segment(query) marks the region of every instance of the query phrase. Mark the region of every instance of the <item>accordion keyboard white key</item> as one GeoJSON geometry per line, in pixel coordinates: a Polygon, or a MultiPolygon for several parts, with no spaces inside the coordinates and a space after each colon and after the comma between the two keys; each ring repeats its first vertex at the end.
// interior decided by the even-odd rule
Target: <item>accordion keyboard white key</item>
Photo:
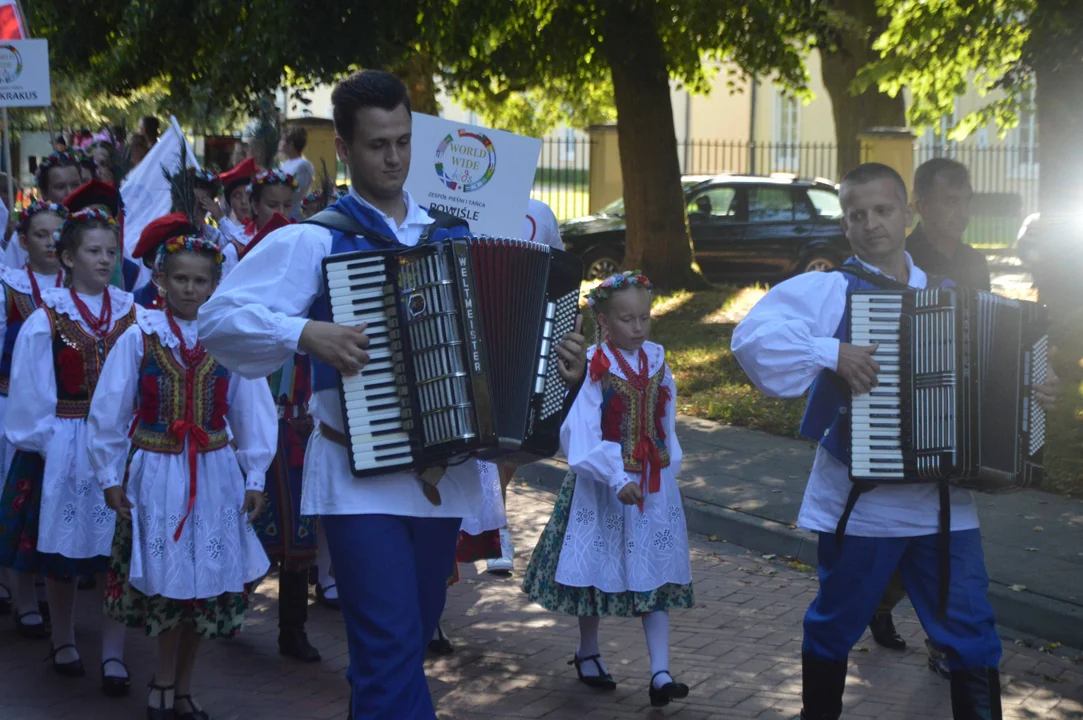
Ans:
{"type": "Polygon", "coordinates": [[[873,357],[881,367],[877,377],[878,386],[869,393],[854,397],[851,406],[851,472],[854,477],[883,478],[903,478],[904,472],[901,432],[900,356],[899,336],[902,308],[902,296],[897,294],[852,296],[851,315],[851,343],[861,346],[880,344],[873,357]]]}
{"type": "Polygon", "coordinates": [[[355,465],[368,467],[397,466],[410,463],[413,458],[408,432],[411,421],[403,402],[402,374],[396,371],[395,365],[401,362],[397,328],[392,326],[385,306],[390,301],[384,255],[327,264],[328,291],[333,322],[352,327],[367,322],[370,361],[357,376],[343,379],[343,398],[346,432],[353,447],[355,465]]]}

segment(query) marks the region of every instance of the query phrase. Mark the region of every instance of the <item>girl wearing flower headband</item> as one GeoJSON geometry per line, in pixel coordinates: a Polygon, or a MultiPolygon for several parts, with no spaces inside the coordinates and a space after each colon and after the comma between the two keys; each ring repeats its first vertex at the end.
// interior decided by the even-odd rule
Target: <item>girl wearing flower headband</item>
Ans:
{"type": "Polygon", "coordinates": [[[593,688],[612,690],[617,686],[600,657],[598,631],[601,616],[641,617],[651,661],[650,704],[656,708],[688,695],[688,686],[674,681],[669,671],[669,609],[694,606],[686,523],[676,479],[682,455],[674,424],[676,388],[661,346],[649,341],[651,284],[641,273],[624,273],[610,277],[591,291],[588,300],[600,333],[600,344],[589,348],[589,375],[562,427],[561,438],[571,471],[564,481],[551,518],[532,557],[522,587],[532,600],[552,611],[579,616],[580,642],[572,661],[582,682],[593,688]]]}
{"type": "MultiPolygon", "coordinates": [[[[118,338],[136,321],[136,308],[130,294],[109,285],[118,252],[117,224],[106,212],[89,208],[67,218],[56,235],[55,251],[65,272],[64,288],[41,288],[41,306],[28,317],[15,343],[8,402],[22,411],[5,415],[4,437],[20,451],[15,454],[0,504],[0,564],[44,575],[51,616],[54,671],[66,677],[86,674],[75,644],[74,623],[76,588],[73,577],[106,573],[115,517],[93,484],[87,454],[87,414],[102,365],[118,338]]],[[[131,682],[123,662],[124,626],[102,617],[102,689],[109,696],[126,695],[131,682]]]]}
{"type": "Polygon", "coordinates": [[[279,170],[269,170],[257,173],[250,186],[250,201],[255,230],[257,231],[265,225],[276,212],[287,218],[291,215],[295,194],[298,189],[298,184],[294,176],[279,170]]]}
{"type": "Polygon", "coordinates": [[[217,286],[223,257],[217,246],[197,234],[184,212],[157,219],[144,229],[134,255],[153,256],[156,282],[164,291],[165,310],[148,310],[121,336],[105,364],[89,411],[89,464],[117,518],[105,595],[106,614],[157,639],[158,661],[148,700],[148,718],[207,718],[191,695],[192,672],[201,638],[232,637],[241,630],[248,601],[246,585],[265,575],[270,565],[251,524],[262,510],[264,477],[273,456],[276,436],[274,406],[265,381],[241,379],[216,362],[204,349],[197,336],[196,313],[217,286]]]}
{"type": "MultiPolygon", "coordinates": [[[[3,349],[0,361],[0,418],[4,417],[10,378],[12,357],[17,336],[26,319],[41,303],[41,289],[59,287],[63,278],[54,249],[53,236],[69,213],[62,205],[38,202],[24,208],[17,218],[18,241],[28,257],[28,265],[19,269],[0,266],[0,286],[3,292],[3,302],[0,306],[0,333],[3,337],[3,349]]],[[[8,586],[16,589],[15,608],[17,629],[26,638],[48,638],[48,627],[40,613],[32,574],[5,570],[0,573],[0,610],[11,609],[12,601],[8,586]],[[10,582],[4,584],[6,573],[10,582]]],[[[15,449],[0,434],[0,489],[3,488],[15,449]]]]}
{"type": "MultiPolygon", "coordinates": [[[[37,167],[36,180],[42,203],[62,204],[71,193],[82,184],[76,156],[70,152],[55,152],[42,159],[37,167]]],[[[2,263],[11,268],[21,268],[27,263],[27,254],[19,242],[12,239],[7,244],[2,257],[2,263]]]]}

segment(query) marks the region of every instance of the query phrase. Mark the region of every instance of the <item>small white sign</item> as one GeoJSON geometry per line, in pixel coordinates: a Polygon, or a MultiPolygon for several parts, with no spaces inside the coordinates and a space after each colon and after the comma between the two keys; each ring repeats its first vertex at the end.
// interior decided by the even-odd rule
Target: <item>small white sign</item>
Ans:
{"type": "Polygon", "coordinates": [[[421,114],[413,113],[411,165],[405,188],[421,207],[450,213],[467,221],[473,234],[517,238],[521,234],[542,144],[541,140],[421,114]]]}
{"type": "Polygon", "coordinates": [[[47,106],[51,104],[51,92],[49,66],[48,41],[43,39],[31,40],[0,40],[0,107],[32,107],[47,106]]]}

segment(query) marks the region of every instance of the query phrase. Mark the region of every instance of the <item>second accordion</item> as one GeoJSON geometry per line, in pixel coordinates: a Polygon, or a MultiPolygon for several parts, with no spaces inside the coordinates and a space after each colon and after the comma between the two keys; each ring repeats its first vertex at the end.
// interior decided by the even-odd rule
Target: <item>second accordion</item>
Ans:
{"type": "Polygon", "coordinates": [[[948,481],[954,485],[988,492],[1037,486],[1041,481],[1046,418],[1031,387],[1044,382],[1047,372],[1047,312],[1042,305],[963,288],[948,287],[908,291],[856,291],[849,298],[851,342],[857,345],[880,344],[873,356],[879,364],[878,387],[851,400],[851,476],[853,480],[880,484],[948,481]]]}
{"type": "Polygon", "coordinates": [[[473,454],[487,459],[519,452],[534,456],[551,456],[558,449],[565,385],[558,372],[557,343],[575,328],[583,266],[576,256],[532,242],[490,238],[463,238],[433,242],[405,250],[367,251],[327,256],[323,265],[333,322],[345,325],[367,324],[370,361],[356,377],[342,377],[342,402],[352,474],[365,476],[451,464],[473,454]]]}

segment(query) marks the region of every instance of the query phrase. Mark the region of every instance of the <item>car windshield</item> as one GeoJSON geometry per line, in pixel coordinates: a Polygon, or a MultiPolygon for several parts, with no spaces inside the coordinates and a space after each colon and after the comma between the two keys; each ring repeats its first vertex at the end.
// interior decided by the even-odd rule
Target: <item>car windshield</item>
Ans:
{"type": "MultiPolygon", "coordinates": [[[[599,210],[597,214],[601,216],[616,217],[624,217],[625,213],[625,204],[623,198],[619,198],[599,210]]],[[[686,190],[690,187],[700,183],[703,179],[682,179],[682,190],[686,190]]]]}

